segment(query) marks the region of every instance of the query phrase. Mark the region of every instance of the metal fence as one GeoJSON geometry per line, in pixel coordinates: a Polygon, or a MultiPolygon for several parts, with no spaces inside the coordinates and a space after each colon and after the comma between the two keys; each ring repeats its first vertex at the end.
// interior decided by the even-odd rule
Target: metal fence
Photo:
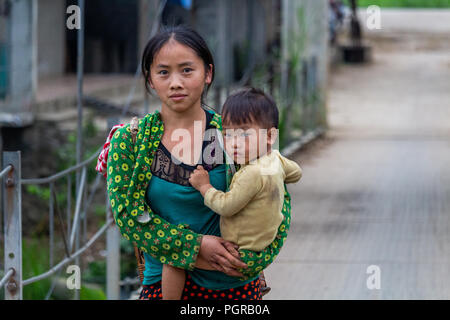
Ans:
{"type": "MultiPolygon", "coordinates": [[[[60,273],[67,264],[74,261],[76,266],[80,264],[80,256],[89,248],[106,232],[107,272],[107,299],[119,299],[120,273],[119,265],[120,259],[119,234],[113,223],[112,213],[108,205],[109,202],[105,191],[106,215],[106,221],[90,239],[86,237],[88,210],[94,195],[97,191],[102,176],[98,174],[89,191],[87,180],[88,167],[98,157],[98,151],[88,159],[77,165],[46,178],[34,179],[22,179],[21,174],[21,153],[17,152],[3,152],[3,166],[0,176],[3,188],[4,238],[4,275],[0,282],[0,288],[5,286],[5,299],[23,299],[23,287],[30,284],[60,273]],[[23,279],[22,261],[22,204],[21,197],[23,185],[48,185],[50,190],[48,206],[49,226],[49,269],[45,272],[27,279],[23,279]],[[65,257],[58,262],[55,262],[55,222],[58,218],[62,241],[64,245],[65,257]],[[64,218],[57,200],[56,183],[63,181],[67,187],[66,210],[64,218]],[[72,176],[80,172],[80,181],[78,185],[74,210],[72,210],[72,176]],[[67,230],[63,227],[65,219],[67,226],[67,230]]],[[[54,288],[56,278],[55,276],[45,299],[49,299],[54,288]]],[[[79,298],[79,289],[75,293],[75,298],[79,298]]],[[[122,281],[123,285],[131,281],[122,281]]],[[[132,279],[131,283],[138,283],[132,279]]]]}
{"type": "MultiPolygon", "coordinates": [[[[5,226],[4,230],[5,252],[5,274],[0,281],[0,288],[8,283],[7,287],[10,289],[17,286],[17,280],[21,275],[21,256],[19,260],[14,255],[14,251],[17,247],[21,248],[21,243],[16,240],[14,245],[16,248],[10,248],[13,250],[5,250],[13,246],[6,235],[15,231],[10,229],[15,226],[20,225],[20,221],[12,221],[5,213],[5,226]]],[[[3,169],[0,173],[0,182],[2,182],[3,195],[5,196],[5,200],[3,204],[3,212],[11,212],[10,216],[20,220],[21,212],[12,212],[14,206],[14,201],[18,194],[18,192],[13,188],[15,179],[14,179],[17,174],[14,170],[14,166],[8,163],[10,155],[5,156],[7,165],[2,168],[3,169]]]]}

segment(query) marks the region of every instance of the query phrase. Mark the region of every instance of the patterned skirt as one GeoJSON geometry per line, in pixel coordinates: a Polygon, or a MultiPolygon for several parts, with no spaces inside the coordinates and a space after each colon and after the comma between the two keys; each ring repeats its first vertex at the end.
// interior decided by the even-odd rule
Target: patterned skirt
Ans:
{"type": "MultiPolygon", "coordinates": [[[[206,300],[204,299],[213,300],[261,300],[260,283],[259,279],[254,280],[251,282],[240,287],[222,290],[214,290],[205,288],[196,284],[189,275],[187,275],[182,297],[182,300],[206,300]]],[[[161,281],[151,285],[144,285],[139,298],[141,300],[162,300],[161,281]]]]}

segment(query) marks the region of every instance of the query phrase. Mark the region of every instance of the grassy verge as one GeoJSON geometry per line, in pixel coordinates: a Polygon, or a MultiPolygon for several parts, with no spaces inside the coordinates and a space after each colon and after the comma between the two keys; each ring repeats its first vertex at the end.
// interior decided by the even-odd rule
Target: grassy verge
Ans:
{"type": "MultiPolygon", "coordinates": [[[[47,238],[34,239],[28,238],[23,238],[23,278],[27,279],[43,273],[47,271],[49,267],[48,263],[49,259],[48,240],[47,238]]],[[[46,296],[51,284],[51,278],[47,278],[43,280],[38,281],[24,287],[23,290],[23,300],[38,300],[45,299],[46,296]]],[[[85,282],[81,284],[80,299],[83,300],[105,300],[106,296],[104,290],[101,285],[92,285],[89,283],[85,282]]],[[[68,289],[63,285],[57,285],[50,299],[64,300],[73,298],[73,291],[68,289]]],[[[68,274],[65,273],[66,268],[64,268],[60,275],[61,279],[60,281],[64,284],[68,274]]],[[[86,273],[92,273],[92,270],[88,269],[86,273]]],[[[83,280],[89,280],[89,277],[83,277],[83,280]]]]}
{"type": "Polygon", "coordinates": [[[381,7],[386,7],[409,8],[450,8],[450,0],[358,0],[358,5],[361,7],[366,7],[372,5],[377,5],[381,7]]]}

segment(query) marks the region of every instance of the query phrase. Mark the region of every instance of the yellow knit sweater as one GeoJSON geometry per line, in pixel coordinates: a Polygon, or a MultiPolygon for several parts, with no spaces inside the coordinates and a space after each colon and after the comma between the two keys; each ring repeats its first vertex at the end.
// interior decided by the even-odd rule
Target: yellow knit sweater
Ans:
{"type": "Polygon", "coordinates": [[[226,193],[213,188],[208,189],[204,198],[204,204],[221,216],[220,226],[222,238],[235,243],[241,248],[259,252],[272,243],[276,236],[278,228],[283,220],[282,208],[284,199],[284,183],[296,183],[302,177],[302,170],[297,163],[282,156],[277,149],[243,166],[233,177],[230,186],[230,190],[226,193]]]}

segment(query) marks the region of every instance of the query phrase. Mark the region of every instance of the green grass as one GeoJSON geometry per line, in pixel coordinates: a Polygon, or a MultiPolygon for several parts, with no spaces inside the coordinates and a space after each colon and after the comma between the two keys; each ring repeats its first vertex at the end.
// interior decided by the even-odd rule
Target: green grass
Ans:
{"type": "Polygon", "coordinates": [[[362,7],[366,7],[372,5],[377,5],[381,7],[387,7],[410,8],[450,8],[450,0],[358,0],[358,6],[362,7]]]}
{"type": "MultiPolygon", "coordinates": [[[[48,242],[44,238],[38,239],[39,238],[32,239],[22,238],[22,264],[23,278],[24,280],[43,273],[47,271],[49,267],[49,257],[48,242]]],[[[50,287],[51,282],[49,278],[44,279],[23,287],[23,300],[44,299],[50,287]]]]}
{"type": "Polygon", "coordinates": [[[87,287],[82,285],[81,287],[80,296],[80,300],[106,300],[107,298],[103,290],[99,289],[95,289],[87,287]]]}
{"type": "MultiPolygon", "coordinates": [[[[40,238],[23,238],[22,243],[22,264],[23,278],[24,280],[43,273],[49,269],[49,258],[48,239],[44,237],[40,238]]],[[[105,290],[102,287],[102,283],[92,285],[85,280],[100,280],[100,282],[104,282],[106,270],[106,266],[104,261],[91,263],[88,269],[83,272],[80,294],[80,300],[106,300],[105,290]]],[[[51,278],[47,278],[28,285],[24,286],[23,291],[23,300],[41,300],[45,298],[51,284],[51,278]]],[[[72,299],[73,291],[68,290],[59,293],[60,296],[53,294],[51,299],[72,299]]],[[[4,289],[0,289],[0,300],[4,300],[4,289]]],[[[63,268],[61,275],[62,278],[68,277],[63,268]]],[[[0,252],[0,253],[3,258],[3,252],[0,252]]]]}

